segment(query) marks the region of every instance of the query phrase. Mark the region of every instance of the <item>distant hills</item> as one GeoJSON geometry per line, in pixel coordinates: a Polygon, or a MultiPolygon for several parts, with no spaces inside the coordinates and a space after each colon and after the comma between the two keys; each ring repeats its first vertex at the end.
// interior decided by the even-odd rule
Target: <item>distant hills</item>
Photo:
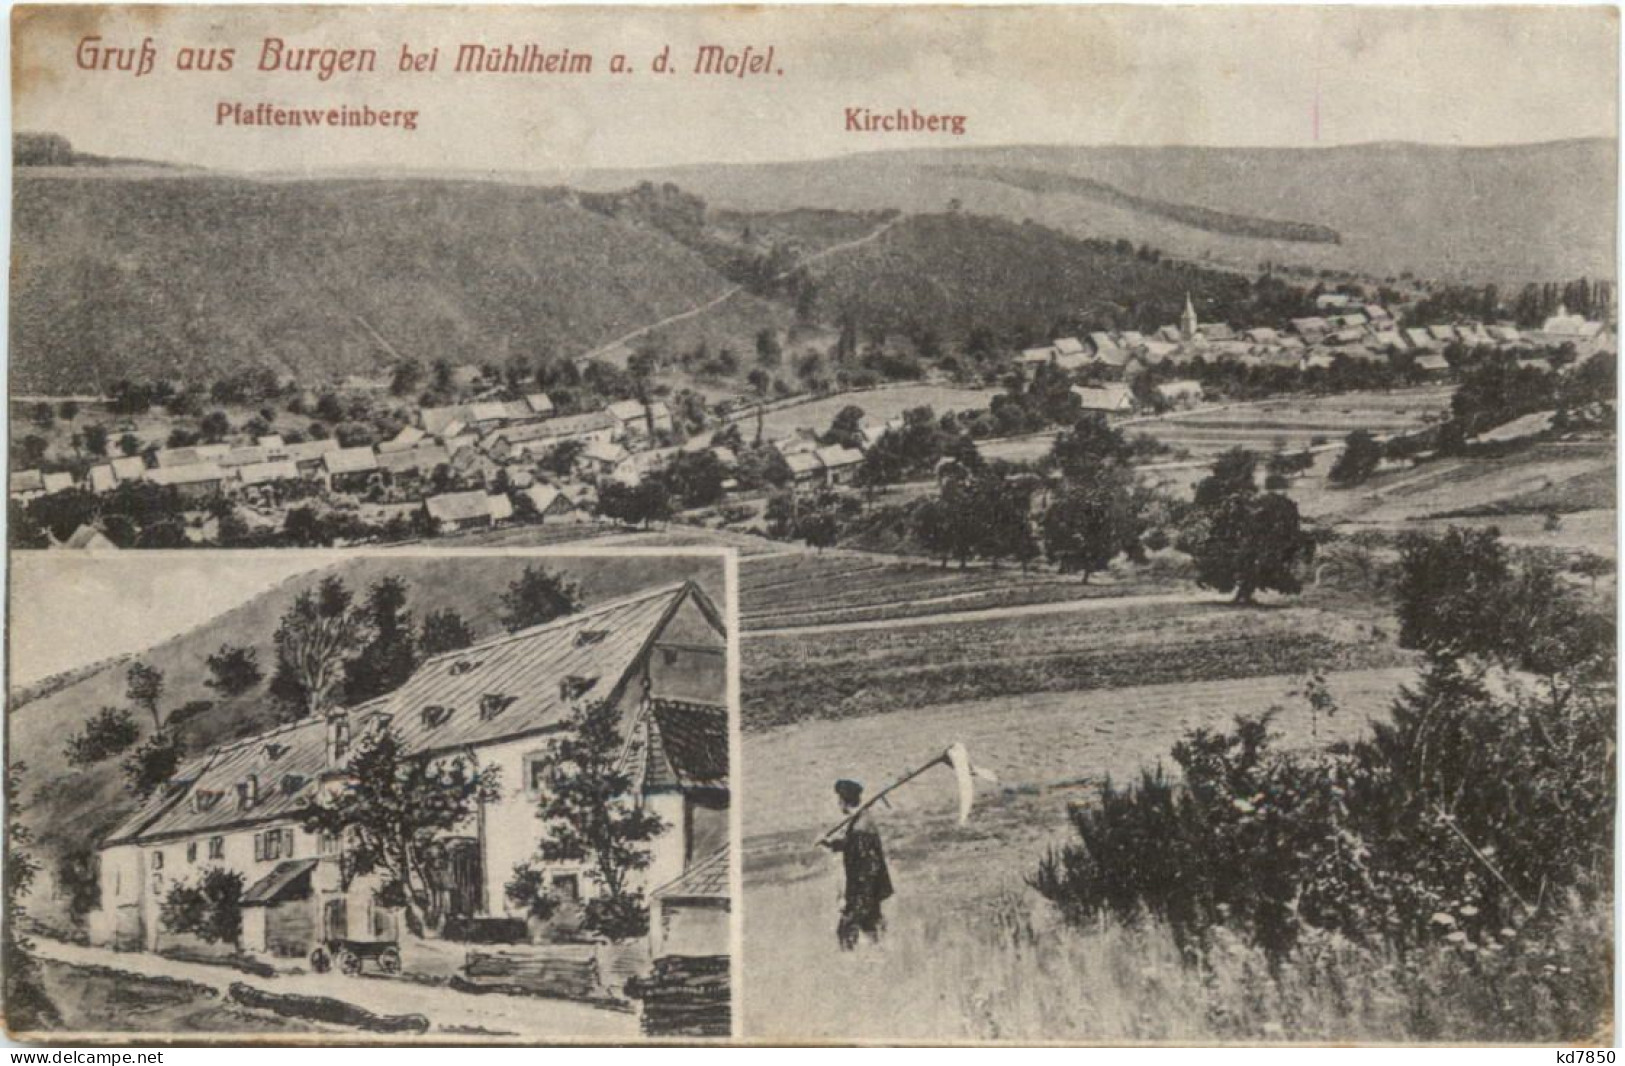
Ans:
{"type": "MultiPolygon", "coordinates": [[[[11,383],[15,392],[99,392],[120,378],[204,380],[260,364],[311,384],[378,372],[403,356],[500,365],[509,354],[575,356],[715,300],[753,277],[775,276],[782,243],[807,256],[874,231],[888,215],[983,217],[981,225],[907,221],[883,241],[835,251],[817,264],[825,325],[844,307],[861,305],[866,321],[1028,322],[1035,331],[1094,302],[1164,305],[1172,288],[1166,259],[1250,275],[1267,263],[1292,274],[1382,280],[1405,277],[1517,284],[1614,275],[1616,144],[1600,139],[1484,149],[1391,144],[1319,149],[1042,147],[897,151],[810,162],[500,176],[257,178],[145,167],[76,165],[87,157],[51,139],[13,149],[34,162],[14,170],[11,383]],[[1151,246],[1166,254],[1163,268],[1111,264],[1077,238],[1151,246]]],[[[669,343],[749,344],[757,328],[786,324],[794,295],[756,288],[662,335],[669,343]]]]}
{"type": "Polygon", "coordinates": [[[720,206],[762,211],[790,206],[935,212],[956,200],[963,210],[1044,223],[1076,236],[1123,238],[1156,246],[1170,254],[1253,272],[1262,261],[1353,273],[1379,280],[1409,272],[1416,277],[1506,285],[1581,277],[1612,277],[1615,270],[1617,144],[1594,139],[1493,147],[1465,147],[1388,143],[1322,148],[1123,147],[1029,147],[938,149],[870,153],[822,161],[571,173],[571,184],[612,186],[642,179],[670,180],[720,206]]]}

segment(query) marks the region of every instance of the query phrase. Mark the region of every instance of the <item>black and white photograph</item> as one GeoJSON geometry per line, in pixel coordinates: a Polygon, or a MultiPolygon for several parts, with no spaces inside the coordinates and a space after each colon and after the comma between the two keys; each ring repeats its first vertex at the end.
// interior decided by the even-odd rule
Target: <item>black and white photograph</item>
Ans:
{"type": "Polygon", "coordinates": [[[1619,9],[1610,6],[1136,5],[18,5],[11,12],[6,1025],[15,1040],[173,1033],[180,1042],[857,1045],[1612,1047],[1617,1042],[1619,9]]]}

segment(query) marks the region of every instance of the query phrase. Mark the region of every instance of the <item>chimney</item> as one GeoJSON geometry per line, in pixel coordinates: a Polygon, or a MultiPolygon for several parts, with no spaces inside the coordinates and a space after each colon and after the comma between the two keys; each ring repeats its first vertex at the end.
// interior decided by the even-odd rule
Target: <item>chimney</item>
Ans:
{"type": "Polygon", "coordinates": [[[326,765],[330,768],[337,768],[343,765],[347,756],[350,740],[350,725],[346,714],[339,712],[328,715],[326,719],[326,765]]]}

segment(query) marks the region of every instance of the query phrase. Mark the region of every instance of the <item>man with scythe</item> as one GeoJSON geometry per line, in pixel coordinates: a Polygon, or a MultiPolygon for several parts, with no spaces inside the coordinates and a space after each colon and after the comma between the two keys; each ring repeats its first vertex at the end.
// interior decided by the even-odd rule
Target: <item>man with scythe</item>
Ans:
{"type": "Polygon", "coordinates": [[[837,925],[837,939],[842,950],[854,950],[861,935],[878,944],[885,927],[882,905],[894,892],[878,828],[869,810],[891,792],[937,765],[947,765],[954,771],[958,788],[960,824],[966,823],[974,797],[973,778],[996,783],[994,775],[979,767],[973,767],[963,744],[957,743],[864,801],[862,784],[849,778],[836,781],[834,786],[844,819],[820,838],[817,844],[842,855],[845,878],[841,913],[837,925]]]}
{"type": "Polygon", "coordinates": [[[845,878],[841,912],[837,925],[837,939],[842,950],[854,950],[861,934],[877,944],[884,928],[883,904],[893,891],[880,834],[868,807],[862,804],[862,784],[842,778],[835,783],[835,791],[844,816],[844,833],[819,840],[821,845],[842,855],[845,878]]]}

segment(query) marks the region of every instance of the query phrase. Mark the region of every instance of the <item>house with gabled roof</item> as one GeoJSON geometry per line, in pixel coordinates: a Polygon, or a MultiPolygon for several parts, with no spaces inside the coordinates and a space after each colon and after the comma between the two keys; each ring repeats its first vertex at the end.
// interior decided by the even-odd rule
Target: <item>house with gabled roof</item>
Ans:
{"type": "MultiPolygon", "coordinates": [[[[242,951],[259,956],[304,958],[327,939],[391,940],[403,931],[398,911],[375,898],[376,877],[342,878],[346,841],[306,832],[299,814],[327,790],[344,787],[349,759],[374,731],[389,730],[405,756],[429,761],[464,755],[499,772],[499,795],[440,841],[447,861],[433,888],[448,919],[522,918],[503,890],[516,865],[534,860],[543,827],[535,813],[545,790],[548,745],[563,736],[574,708],[600,699],[617,711],[625,744],[619,764],[634,782],[632,801],[659,817],[665,828],[653,839],[640,886],[652,891],[701,873],[728,837],[730,794],[727,639],[721,613],[699,585],[689,582],[649,590],[425,660],[399,689],[364,704],[305,719],[223,745],[184,763],[169,784],[100,842],[100,907],[90,915],[91,942],[131,950],[157,950],[175,941],[159,920],[163,901],[174,884],[193,884],[211,867],[237,872],[244,878],[242,951]]],[[[580,863],[553,863],[542,870],[555,897],[586,899],[596,890],[580,863]]]]}

